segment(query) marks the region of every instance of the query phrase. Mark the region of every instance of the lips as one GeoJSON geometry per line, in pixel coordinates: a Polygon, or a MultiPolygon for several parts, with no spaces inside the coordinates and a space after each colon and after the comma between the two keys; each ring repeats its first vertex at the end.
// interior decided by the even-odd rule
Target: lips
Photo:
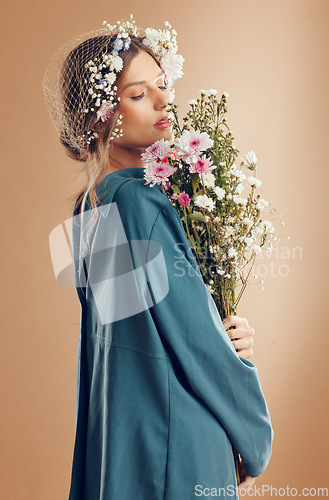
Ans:
{"type": "Polygon", "coordinates": [[[165,115],[163,118],[153,125],[157,125],[163,123],[170,122],[169,117],[169,115],[165,115]]]}

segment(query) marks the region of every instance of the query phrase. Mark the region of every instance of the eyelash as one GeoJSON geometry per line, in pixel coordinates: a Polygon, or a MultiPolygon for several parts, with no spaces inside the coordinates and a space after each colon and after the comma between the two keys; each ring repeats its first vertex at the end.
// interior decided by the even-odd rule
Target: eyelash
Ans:
{"type": "MultiPolygon", "coordinates": [[[[138,96],[134,96],[130,98],[136,100],[137,100],[141,98],[142,96],[143,98],[144,92],[138,96]]],[[[165,86],[159,86],[159,88],[163,90],[168,88],[165,86]]]]}

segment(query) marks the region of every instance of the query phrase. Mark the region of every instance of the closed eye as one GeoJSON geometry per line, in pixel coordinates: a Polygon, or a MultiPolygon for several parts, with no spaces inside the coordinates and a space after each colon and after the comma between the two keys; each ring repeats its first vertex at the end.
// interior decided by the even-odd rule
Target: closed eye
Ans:
{"type": "MultiPolygon", "coordinates": [[[[130,98],[136,100],[137,100],[143,97],[144,96],[144,92],[138,96],[134,96],[130,98]]],[[[167,86],[159,86],[159,88],[163,90],[167,89],[167,86]]]]}

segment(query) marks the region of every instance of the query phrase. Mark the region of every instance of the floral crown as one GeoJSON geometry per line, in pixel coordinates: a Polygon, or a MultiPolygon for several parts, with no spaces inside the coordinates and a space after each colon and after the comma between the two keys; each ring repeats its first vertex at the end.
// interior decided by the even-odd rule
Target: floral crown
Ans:
{"type": "MultiPolygon", "coordinates": [[[[135,26],[135,21],[132,13],[129,21],[118,21],[113,25],[103,22],[103,28],[77,37],[58,49],[48,67],[43,80],[43,88],[49,113],[55,124],[56,128],[65,142],[83,151],[90,142],[98,137],[98,133],[88,129],[89,118],[96,112],[96,122],[100,121],[105,122],[112,116],[120,99],[116,94],[117,88],[115,84],[118,75],[123,67],[123,60],[119,54],[129,49],[133,37],[142,37],[142,43],[151,48],[158,60],[164,75],[173,100],[174,94],[173,86],[176,79],[183,76],[182,66],[185,59],[177,53],[176,30],[172,29],[169,22],[165,21],[166,30],[147,28],[143,30],[135,26]],[[69,84],[74,78],[78,80],[75,85],[73,95],[67,91],[69,84]],[[70,56],[75,50],[78,55],[74,62],[70,61],[70,56]],[[97,37],[98,43],[91,43],[86,49],[84,42],[91,42],[97,37]],[[112,41],[109,45],[109,36],[112,41]],[[100,43],[103,36],[104,42],[100,43]],[[80,91],[75,91],[78,86],[80,91]]],[[[109,141],[123,135],[120,126],[123,121],[120,113],[109,141]]]]}

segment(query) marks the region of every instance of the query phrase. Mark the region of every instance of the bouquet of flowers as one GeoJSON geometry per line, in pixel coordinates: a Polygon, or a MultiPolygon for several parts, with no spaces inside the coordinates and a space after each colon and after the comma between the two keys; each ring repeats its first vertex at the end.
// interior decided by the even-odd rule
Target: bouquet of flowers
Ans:
{"type": "Polygon", "coordinates": [[[188,101],[190,108],[183,120],[183,128],[179,122],[177,105],[171,104],[170,111],[175,140],[171,144],[163,139],[148,147],[142,156],[142,160],[146,165],[144,177],[150,188],[159,183],[178,212],[182,221],[194,255],[206,285],[211,293],[222,318],[236,314],[238,304],[246,287],[257,256],[262,252],[271,253],[273,249],[272,240],[277,240],[271,220],[263,216],[264,208],[271,205],[257,193],[262,183],[257,177],[257,158],[253,151],[248,152],[238,167],[234,162],[239,152],[233,145],[233,137],[226,120],[228,94],[224,93],[219,102],[216,96],[217,92],[214,88],[207,91],[202,89],[200,98],[188,101]],[[247,193],[241,198],[242,192],[247,193]]]}
{"type": "MultiPolygon", "coordinates": [[[[152,187],[156,184],[161,184],[163,192],[168,196],[181,218],[192,250],[201,272],[205,283],[213,297],[214,301],[222,319],[230,315],[236,315],[238,304],[246,287],[257,256],[263,251],[269,254],[274,249],[271,240],[277,240],[271,220],[276,217],[266,218],[263,214],[270,204],[257,193],[262,183],[257,177],[257,157],[253,151],[248,152],[238,166],[234,163],[239,152],[233,145],[233,136],[226,121],[228,93],[224,93],[218,102],[217,91],[213,89],[207,91],[202,89],[200,98],[188,101],[190,108],[183,120],[182,128],[178,116],[177,105],[171,104],[169,109],[173,126],[174,142],[159,140],[146,149],[142,156],[142,160],[146,165],[144,176],[146,183],[152,187]],[[247,194],[241,198],[242,191],[247,194]]],[[[233,446],[233,452],[238,485],[243,480],[239,455],[233,446]]],[[[270,216],[277,209],[270,209],[270,216]]]]}

